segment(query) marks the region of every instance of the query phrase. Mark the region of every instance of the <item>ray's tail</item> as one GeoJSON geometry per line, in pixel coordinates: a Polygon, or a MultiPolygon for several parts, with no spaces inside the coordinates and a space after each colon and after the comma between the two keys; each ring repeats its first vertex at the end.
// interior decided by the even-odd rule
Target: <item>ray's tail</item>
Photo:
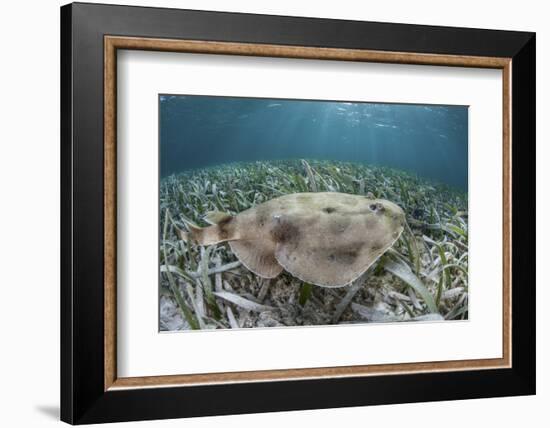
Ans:
{"type": "Polygon", "coordinates": [[[218,226],[198,227],[187,224],[188,232],[178,229],[177,233],[182,240],[188,242],[195,242],[201,245],[212,245],[219,242],[224,241],[220,237],[219,228],[218,226]]]}
{"type": "Polygon", "coordinates": [[[199,227],[186,221],[187,232],[180,229],[177,230],[178,235],[183,241],[190,242],[195,242],[200,245],[211,245],[230,240],[235,239],[235,228],[233,223],[234,217],[228,214],[212,212],[207,214],[205,220],[214,225],[205,227],[199,227]]]}

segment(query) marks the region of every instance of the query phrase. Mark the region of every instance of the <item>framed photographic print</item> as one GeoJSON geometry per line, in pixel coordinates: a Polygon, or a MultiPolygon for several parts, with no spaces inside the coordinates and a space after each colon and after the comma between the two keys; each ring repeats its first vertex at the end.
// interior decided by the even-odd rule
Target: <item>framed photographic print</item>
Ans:
{"type": "Polygon", "coordinates": [[[73,3],[61,8],[62,193],[61,396],[62,420],[75,424],[531,394],[535,394],[535,194],[535,35],[531,33],[73,3]]]}

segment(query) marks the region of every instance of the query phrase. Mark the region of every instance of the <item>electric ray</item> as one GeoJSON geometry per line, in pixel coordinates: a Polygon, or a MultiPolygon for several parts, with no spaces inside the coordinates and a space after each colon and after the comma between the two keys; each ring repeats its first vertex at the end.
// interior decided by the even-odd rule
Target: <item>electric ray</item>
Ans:
{"type": "Polygon", "coordinates": [[[234,216],[218,212],[209,212],[205,219],[213,225],[202,229],[188,224],[189,232],[180,231],[180,237],[184,240],[192,240],[203,246],[228,241],[232,251],[245,267],[261,277],[274,278],[284,270],[303,281],[325,287],[339,287],[349,284],[360,276],[386,251],[390,248],[403,232],[405,217],[403,210],[395,204],[386,200],[373,199],[363,196],[332,192],[298,193],[278,197],[246,210],[234,216]]]}

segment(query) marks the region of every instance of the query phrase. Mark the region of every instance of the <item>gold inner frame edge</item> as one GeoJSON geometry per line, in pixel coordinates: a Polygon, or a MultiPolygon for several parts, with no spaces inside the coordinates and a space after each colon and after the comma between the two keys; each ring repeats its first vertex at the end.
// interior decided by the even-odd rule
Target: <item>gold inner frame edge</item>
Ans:
{"type": "Polygon", "coordinates": [[[512,175],[511,152],[511,58],[431,54],[298,46],[187,40],[110,36],[104,36],[104,390],[177,386],[209,385],[213,384],[351,377],[400,374],[509,368],[512,360],[511,349],[511,273],[511,193],[512,175]],[[116,162],[116,96],[117,80],[116,65],[118,49],[269,57],[408,64],[502,69],[503,87],[503,248],[503,346],[501,358],[411,363],[272,370],[117,378],[116,355],[116,224],[116,162]]]}

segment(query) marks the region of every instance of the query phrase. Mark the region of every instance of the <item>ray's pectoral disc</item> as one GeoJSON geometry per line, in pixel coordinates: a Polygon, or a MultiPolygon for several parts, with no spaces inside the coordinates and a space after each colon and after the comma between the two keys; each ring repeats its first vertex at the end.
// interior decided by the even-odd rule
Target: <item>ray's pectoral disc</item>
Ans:
{"type": "Polygon", "coordinates": [[[320,193],[299,193],[282,196],[271,200],[233,216],[222,213],[209,213],[205,219],[214,225],[204,228],[189,227],[189,234],[182,233],[182,238],[194,240],[202,246],[228,241],[232,251],[245,267],[261,277],[272,278],[280,274],[283,269],[301,280],[321,286],[336,287],[347,285],[364,273],[400,236],[404,228],[405,216],[403,210],[392,202],[355,195],[332,192],[320,193]]]}

